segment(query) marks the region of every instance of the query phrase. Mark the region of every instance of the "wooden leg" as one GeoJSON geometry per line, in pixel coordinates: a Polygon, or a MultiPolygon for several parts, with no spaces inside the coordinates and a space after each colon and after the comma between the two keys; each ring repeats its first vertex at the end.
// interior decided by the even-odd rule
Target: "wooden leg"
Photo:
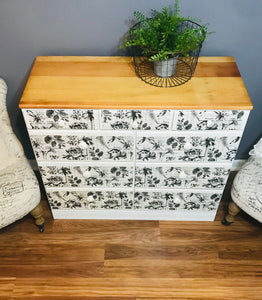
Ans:
{"type": "Polygon", "coordinates": [[[35,219],[35,223],[38,227],[40,232],[43,232],[44,230],[44,224],[45,220],[43,216],[43,210],[40,202],[30,213],[33,217],[35,219]]]}
{"type": "Polygon", "coordinates": [[[228,213],[222,221],[221,223],[224,225],[229,225],[234,222],[234,217],[239,213],[241,209],[232,201],[230,201],[228,208],[228,213]]]}

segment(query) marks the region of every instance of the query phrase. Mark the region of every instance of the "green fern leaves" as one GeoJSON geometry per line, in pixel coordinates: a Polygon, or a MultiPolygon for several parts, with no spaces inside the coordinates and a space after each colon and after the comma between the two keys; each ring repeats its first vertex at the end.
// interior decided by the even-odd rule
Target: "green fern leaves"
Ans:
{"type": "Polygon", "coordinates": [[[199,26],[198,24],[193,28],[187,26],[188,20],[180,15],[180,10],[179,1],[177,0],[173,11],[165,7],[160,11],[162,12],[153,11],[153,18],[148,18],[139,11],[134,12],[134,16],[138,22],[138,24],[131,28],[123,43],[119,48],[125,48],[134,46],[141,48],[142,55],[148,56],[150,61],[161,61],[177,55],[182,55],[187,56],[192,51],[196,50],[206,38],[207,34],[207,26],[205,25],[199,26]]]}

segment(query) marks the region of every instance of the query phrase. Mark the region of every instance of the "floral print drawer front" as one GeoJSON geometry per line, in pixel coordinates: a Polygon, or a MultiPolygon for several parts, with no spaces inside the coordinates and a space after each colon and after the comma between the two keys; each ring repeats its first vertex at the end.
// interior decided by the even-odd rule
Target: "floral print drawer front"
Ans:
{"type": "Polygon", "coordinates": [[[28,130],[29,129],[79,129],[92,130],[98,128],[98,116],[97,118],[98,112],[95,110],[91,110],[59,109],[55,110],[55,109],[51,110],[45,109],[23,109],[23,113],[28,130]]]}
{"type": "Polygon", "coordinates": [[[129,209],[132,207],[133,199],[133,192],[129,191],[125,192],[119,191],[91,191],[87,192],[79,191],[57,191],[55,192],[48,192],[47,194],[49,201],[49,203],[52,209],[91,209],[89,210],[98,209],[129,209]]]}
{"type": "Polygon", "coordinates": [[[207,211],[216,210],[218,206],[221,197],[221,193],[197,193],[183,192],[179,193],[175,192],[162,192],[158,191],[150,192],[140,191],[142,192],[135,192],[134,199],[134,203],[135,209],[154,210],[186,210],[190,211],[203,210],[207,211]]]}
{"type": "Polygon", "coordinates": [[[173,130],[243,130],[245,126],[248,117],[249,111],[229,110],[182,110],[178,111],[175,111],[175,115],[173,127],[173,130]]]}
{"type": "Polygon", "coordinates": [[[136,150],[136,158],[138,162],[148,161],[149,162],[223,162],[228,162],[233,160],[237,151],[238,145],[240,141],[240,136],[227,136],[211,135],[210,136],[193,134],[189,135],[164,135],[160,136],[154,135],[139,135],[137,139],[136,150]]]}
{"type": "Polygon", "coordinates": [[[142,166],[136,166],[135,177],[135,187],[152,188],[201,188],[205,189],[207,188],[222,189],[226,182],[230,169],[223,167],[208,167],[198,166],[190,167],[162,166],[156,166],[144,165],[142,166]]]}
{"type": "Polygon", "coordinates": [[[103,188],[105,187],[109,188],[116,187],[133,187],[133,167],[127,167],[122,165],[100,166],[85,166],[81,165],[77,166],[61,166],[47,165],[43,165],[39,167],[42,176],[43,182],[46,187],[64,187],[62,188],[71,187],[99,187],[103,188]]]}
{"type": "Polygon", "coordinates": [[[126,130],[168,130],[170,125],[171,111],[169,110],[101,110],[100,114],[100,129],[126,130]]]}
{"type": "Polygon", "coordinates": [[[133,161],[134,137],[131,135],[118,135],[110,136],[102,135],[104,136],[76,135],[45,135],[31,134],[31,140],[36,157],[39,160],[75,160],[98,161],[133,161]]]}
{"type": "Polygon", "coordinates": [[[56,191],[47,193],[50,205],[52,209],[73,209],[108,210],[112,209],[133,210],[169,210],[208,211],[212,211],[217,209],[222,194],[216,192],[212,193],[208,192],[204,193],[176,192],[162,192],[158,191],[150,192],[135,192],[135,194],[131,191],[56,191]]]}

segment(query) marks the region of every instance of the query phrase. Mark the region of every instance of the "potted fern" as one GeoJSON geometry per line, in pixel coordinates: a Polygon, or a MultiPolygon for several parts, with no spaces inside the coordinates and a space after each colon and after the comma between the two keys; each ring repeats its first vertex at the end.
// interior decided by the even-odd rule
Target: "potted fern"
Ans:
{"type": "Polygon", "coordinates": [[[137,19],[138,23],[130,29],[127,35],[125,36],[124,41],[120,48],[135,47],[140,49],[142,55],[148,57],[148,60],[154,62],[154,70],[155,74],[161,77],[167,77],[171,76],[175,73],[176,65],[179,56],[189,56],[191,52],[195,50],[201,46],[207,35],[207,25],[200,25],[180,15],[180,5],[179,0],[175,0],[174,9],[165,7],[159,12],[154,10],[152,18],[148,18],[140,12],[136,11],[134,13],[135,18],[137,19]],[[190,21],[191,25],[189,27],[188,25],[190,21]]]}

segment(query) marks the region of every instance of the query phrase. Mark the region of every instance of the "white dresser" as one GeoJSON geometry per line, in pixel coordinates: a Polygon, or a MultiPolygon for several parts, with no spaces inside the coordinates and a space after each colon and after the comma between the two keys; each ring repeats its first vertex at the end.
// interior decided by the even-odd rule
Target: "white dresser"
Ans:
{"type": "Polygon", "coordinates": [[[233,160],[236,154],[249,113],[252,107],[233,58],[216,58],[213,67],[226,65],[223,71],[219,69],[214,75],[211,58],[201,58],[196,76],[183,86],[167,89],[152,87],[139,80],[132,72],[130,58],[89,58],[69,57],[37,57],[20,104],[50,205],[54,218],[107,219],[203,220],[214,220],[233,160]],[[229,79],[239,79],[240,87],[234,86],[239,95],[231,93],[220,103],[215,97],[216,93],[222,94],[226,92],[229,79]],[[181,105],[185,93],[187,98],[196,93],[199,88],[199,96],[181,105]],[[225,90],[219,90],[220,79],[224,79],[225,90]],[[241,95],[240,104],[231,99],[241,95]],[[200,78],[202,82],[197,88],[195,85],[200,78]],[[107,70],[101,70],[102,65],[107,65],[107,70]],[[211,81],[218,80],[217,86],[211,81]],[[120,59],[120,67],[115,64],[120,59]],[[127,86],[118,87],[121,83],[127,86]]]}

